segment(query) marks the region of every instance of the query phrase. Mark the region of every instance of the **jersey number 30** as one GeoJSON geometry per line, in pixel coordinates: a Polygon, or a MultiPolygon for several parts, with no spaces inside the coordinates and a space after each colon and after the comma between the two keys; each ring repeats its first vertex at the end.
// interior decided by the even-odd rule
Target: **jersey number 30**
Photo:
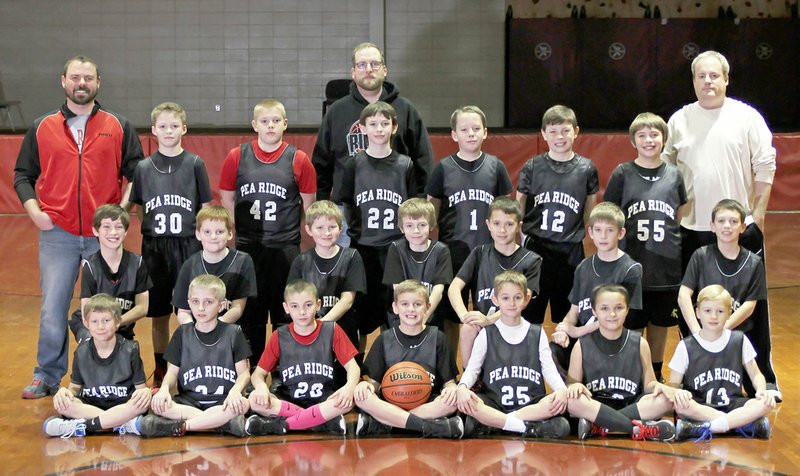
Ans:
{"type": "Polygon", "coordinates": [[[167,215],[163,213],[159,213],[154,215],[153,219],[155,224],[153,231],[159,235],[164,235],[169,227],[169,233],[175,235],[180,234],[182,230],[182,216],[178,213],[173,213],[169,215],[169,219],[167,221],[167,215]]]}

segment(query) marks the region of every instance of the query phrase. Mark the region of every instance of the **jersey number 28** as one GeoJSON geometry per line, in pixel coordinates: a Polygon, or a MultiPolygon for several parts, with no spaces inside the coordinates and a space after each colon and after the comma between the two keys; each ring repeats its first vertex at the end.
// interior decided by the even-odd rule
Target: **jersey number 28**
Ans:
{"type": "Polygon", "coordinates": [[[300,382],[297,387],[293,395],[293,398],[298,399],[309,397],[314,398],[318,398],[322,396],[323,384],[321,383],[315,383],[309,386],[308,382],[300,382]]]}

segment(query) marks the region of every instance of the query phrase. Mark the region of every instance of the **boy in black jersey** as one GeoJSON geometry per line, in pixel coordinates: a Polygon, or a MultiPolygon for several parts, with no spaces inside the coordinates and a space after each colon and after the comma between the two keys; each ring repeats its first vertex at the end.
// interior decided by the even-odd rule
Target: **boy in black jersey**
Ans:
{"type": "Polygon", "coordinates": [[[558,324],[569,310],[570,302],[568,295],[576,268],[584,256],[583,241],[585,234],[584,224],[592,209],[599,186],[597,169],[591,160],[572,151],[579,131],[576,115],[572,109],[557,104],[543,114],[541,134],[548,145],[548,151],[527,161],[520,172],[517,187],[517,198],[524,212],[522,230],[523,246],[539,254],[542,258],[542,275],[548,278],[542,281],[540,293],[532,304],[530,321],[542,325],[549,302],[551,321],[558,324]]]}
{"type": "Polygon", "coordinates": [[[288,430],[303,430],[324,431],[343,436],[346,431],[344,417],[353,407],[353,394],[360,376],[360,368],[354,357],[359,353],[338,324],[316,319],[320,304],[315,286],[306,280],[293,280],[287,285],[284,296],[284,308],[293,321],[288,326],[282,326],[272,333],[266,347],[252,376],[254,389],[249,398],[252,411],[258,414],[247,418],[246,428],[249,434],[259,435],[284,433],[288,430]],[[277,371],[282,379],[275,392],[271,393],[266,381],[267,373],[277,371]],[[347,372],[346,384],[338,388],[334,376],[334,366],[342,366],[347,372]]]}
{"type": "Polygon", "coordinates": [[[639,333],[625,328],[624,324],[628,311],[628,293],[624,286],[613,284],[603,284],[594,289],[591,296],[591,307],[599,325],[598,332],[593,332],[580,338],[572,351],[569,368],[568,408],[571,415],[580,418],[578,425],[578,437],[582,440],[592,435],[613,432],[629,434],[635,440],[671,441],[675,435],[675,428],[670,420],[654,421],[673,409],[675,390],[656,381],[652,370],[649,346],[639,333]]]}
{"type": "Polygon", "coordinates": [[[589,234],[597,250],[596,254],[584,259],[575,270],[574,281],[569,296],[571,307],[564,319],[557,325],[553,334],[551,349],[556,363],[562,373],[569,365],[571,351],[576,339],[595,331],[599,326],[598,322],[594,319],[591,298],[594,289],[600,284],[620,284],[626,289],[629,297],[626,313],[630,317],[642,309],[641,288],[642,266],[618,248],[619,240],[625,236],[625,216],[618,206],[609,202],[602,202],[595,207],[590,214],[588,225],[589,234]]]}
{"type": "Polygon", "coordinates": [[[465,423],[465,437],[489,433],[490,427],[534,437],[547,438],[561,438],[569,435],[569,422],[560,415],[567,409],[567,396],[566,387],[551,358],[547,337],[539,325],[531,324],[521,318],[521,313],[531,299],[526,277],[517,271],[504,271],[495,278],[492,300],[498,308],[501,316],[494,324],[484,327],[476,338],[470,358],[457,388],[458,407],[461,412],[467,415],[465,423]],[[486,392],[477,395],[470,390],[480,377],[481,371],[486,392]],[[554,393],[547,395],[544,381],[553,389],[554,393]]]}
{"type": "MultiPolygon", "coordinates": [[[[768,327],[764,328],[764,320],[751,317],[759,305],[766,305],[767,292],[765,269],[763,261],[758,255],[739,245],[739,237],[745,229],[744,223],[746,211],[740,203],[731,199],[720,200],[712,210],[711,229],[716,236],[717,244],[707,245],[696,250],[690,259],[679,291],[678,302],[688,331],[683,335],[695,335],[700,329],[692,304],[694,292],[712,284],[721,284],[732,295],[731,316],[725,324],[725,328],[743,331],[753,344],[757,354],[756,361],[765,378],[772,376],[774,381],[770,352],[771,348],[768,327]]],[[[746,379],[744,383],[747,393],[752,395],[754,390],[746,379]]]]}
{"type": "MultiPolygon", "coordinates": [[[[387,286],[393,287],[407,279],[419,280],[428,289],[430,306],[425,322],[443,329],[441,316],[436,312],[441,302],[445,288],[453,279],[450,253],[448,248],[444,243],[429,239],[430,231],[437,226],[434,206],[423,198],[411,198],[402,203],[398,209],[399,225],[405,237],[391,243],[387,256],[383,282],[387,286]]],[[[400,324],[397,314],[389,313],[389,328],[400,324]]]]}
{"type": "Polygon", "coordinates": [[[673,166],[661,160],[660,154],[667,136],[667,125],[660,116],[647,112],[638,115],[629,127],[630,140],[637,152],[637,157],[634,161],[621,164],[614,169],[602,199],[618,205],[626,215],[626,234],[619,244],[620,248],[642,265],[642,312],[626,319],[626,327],[643,332],[647,327],[647,340],[651,346],[653,362],[656,379],[663,383],[662,368],[668,328],[678,325],[677,298],[681,277],[681,239],[678,219],[679,209],[688,201],[682,174],[673,166]]]}
{"type": "Polygon", "coordinates": [[[343,248],[337,244],[342,228],[343,216],[338,206],[327,200],[321,200],[313,203],[306,212],[305,230],[313,239],[315,246],[299,255],[292,263],[288,276],[288,281],[302,279],[313,283],[321,301],[318,316],[324,322],[328,321],[335,322],[342,328],[354,346],[359,347],[359,329],[358,316],[353,305],[358,294],[363,294],[366,290],[366,281],[363,263],[359,252],[352,248],[343,248]]]}
{"type": "Polygon", "coordinates": [[[226,245],[233,235],[233,219],[229,212],[223,207],[215,205],[203,208],[197,215],[196,239],[200,241],[202,250],[189,257],[181,268],[175,286],[172,304],[177,310],[177,319],[180,324],[192,323],[192,318],[187,297],[190,283],[195,277],[205,274],[209,274],[219,277],[225,285],[225,297],[223,309],[220,313],[220,320],[229,323],[236,323],[243,314],[249,298],[254,298],[256,294],[256,277],[252,259],[245,251],[229,249],[226,245]]]}
{"type": "Polygon", "coordinates": [[[193,279],[189,287],[188,298],[194,322],[181,325],[174,333],[164,355],[169,364],[161,389],[153,396],[151,406],[153,412],[178,424],[182,421],[186,431],[216,430],[236,436],[246,436],[244,415],[249,409],[248,400],[241,394],[250,381],[248,361],[251,352],[245,337],[239,325],[222,322],[218,318],[225,301],[225,285],[218,277],[211,275],[202,275],[193,279]]]}
{"type": "Polygon", "coordinates": [[[360,319],[361,335],[366,336],[380,326],[387,324],[387,313],[388,291],[382,281],[388,249],[392,242],[403,236],[398,226],[397,214],[400,204],[416,192],[415,176],[411,159],[392,150],[391,141],[398,127],[396,110],[381,100],[364,107],[360,117],[361,131],[367,135],[368,143],[366,150],[359,152],[347,161],[341,177],[342,182],[332,197],[332,201],[343,204],[348,226],[347,232],[351,238],[351,246],[358,250],[364,262],[367,290],[365,295],[356,304],[360,319]]]}
{"type": "MultiPolygon", "coordinates": [[[[136,321],[147,315],[149,290],[152,285],[146,266],[141,257],[122,248],[130,221],[129,213],[116,203],[99,206],[93,217],[93,233],[98,239],[100,251],[83,261],[81,277],[81,309],[91,296],[102,293],[108,294],[116,298],[121,306],[122,314],[117,333],[128,339],[134,339],[133,329],[136,321]]],[[[82,311],[78,308],[71,317],[69,324],[78,344],[89,337],[89,332],[83,324],[82,311]]]]}
{"type": "Polygon", "coordinates": [[[152,318],[152,334],[155,364],[153,388],[159,387],[167,367],[163,354],[169,340],[169,318],[173,311],[171,301],[176,279],[184,261],[200,248],[194,236],[196,213],[213,199],[205,166],[201,158],[183,149],[181,143],[182,137],[187,131],[185,110],[179,105],[171,102],[164,102],[155,107],[151,113],[152,131],[158,142],[158,151],[137,164],[129,202],[140,205],[142,215],[142,255],[153,282],[149,296],[148,314],[152,318]]]}
{"type": "MultiPolygon", "coordinates": [[[[53,397],[54,408],[62,415],[68,418],[50,417],[44,423],[43,429],[48,435],[65,437],[76,436],[80,437],[106,429],[114,429],[122,434],[128,433],[141,434],[142,424],[141,415],[149,409],[151,393],[145,382],[146,378],[137,341],[127,340],[115,332],[121,322],[121,308],[116,298],[106,294],[97,294],[84,303],[83,325],[91,337],[79,343],[73,358],[73,366],[69,387],[60,388],[53,397]]],[[[150,429],[153,425],[153,417],[146,417],[145,425],[150,429]]]]}
{"type": "Polygon", "coordinates": [[[234,216],[236,232],[236,248],[249,254],[253,260],[257,283],[257,292],[245,309],[239,322],[255,356],[263,353],[267,332],[267,321],[271,320],[272,330],[290,322],[282,307],[286,278],[292,262],[300,253],[301,216],[316,198],[316,171],[307,154],[284,141],[283,135],[289,123],[284,105],[276,99],[264,99],[253,108],[252,126],[258,137],[230,150],[225,158],[219,184],[221,204],[234,216]]]}
{"type": "Polygon", "coordinates": [[[723,433],[733,429],[745,437],[770,438],[770,427],[767,415],[775,408],[775,398],[767,391],[766,382],[755,361],[755,350],[747,337],[740,331],[732,331],[726,326],[731,313],[732,297],[721,285],[710,285],[702,289],[697,296],[696,314],[702,325],[699,332],[680,341],[670,364],[670,385],[685,389],[676,393],[675,409],[679,417],[676,430],[678,440],[694,437],[698,439],[710,439],[713,433],[723,433]],[[745,370],[755,389],[754,398],[746,398],[741,394],[745,370]]]}
{"type": "MultiPolygon", "coordinates": [[[[494,277],[505,270],[516,270],[525,275],[528,281],[528,288],[534,296],[538,295],[541,264],[542,258],[534,252],[521,247],[516,242],[522,219],[522,213],[518,202],[508,197],[499,197],[489,206],[489,217],[486,222],[494,243],[481,245],[472,251],[448,289],[448,297],[455,312],[463,324],[461,327],[459,349],[463,362],[469,361],[474,341],[480,330],[500,318],[500,314],[491,299],[494,291],[494,277]],[[472,294],[472,311],[468,310],[462,294],[463,289],[469,289],[472,294]]],[[[528,321],[527,314],[533,307],[529,303],[521,315],[528,321]]]]}
{"type": "Polygon", "coordinates": [[[419,433],[424,437],[461,438],[463,434],[463,424],[460,418],[452,415],[456,412],[456,363],[444,334],[438,328],[424,324],[429,305],[427,288],[416,280],[406,280],[395,286],[393,308],[400,318],[400,324],[381,333],[373,344],[365,360],[367,378],[356,386],[354,398],[360,410],[356,431],[357,436],[391,433],[393,427],[419,433]],[[411,410],[407,411],[380,398],[378,392],[385,373],[392,365],[405,361],[413,361],[423,366],[430,375],[433,388],[429,401],[411,410]]]}

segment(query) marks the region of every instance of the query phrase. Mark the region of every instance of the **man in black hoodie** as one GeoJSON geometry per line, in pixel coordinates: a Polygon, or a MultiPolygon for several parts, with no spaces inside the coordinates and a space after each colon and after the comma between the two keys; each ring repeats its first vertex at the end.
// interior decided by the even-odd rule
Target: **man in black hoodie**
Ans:
{"type": "MultiPolygon", "coordinates": [[[[336,101],[329,107],[320,127],[312,158],[313,164],[317,172],[317,199],[329,199],[333,188],[340,184],[342,170],[346,161],[358,151],[366,149],[367,137],[359,130],[359,116],[364,107],[379,100],[391,104],[398,113],[398,130],[393,140],[392,149],[411,158],[414,165],[416,183],[418,190],[409,191],[411,196],[425,197],[424,189],[433,161],[433,151],[426,129],[418,112],[412,103],[400,95],[396,87],[385,80],[388,71],[382,51],[374,43],[362,43],[354,48],[351,76],[350,94],[336,101]]],[[[347,236],[343,229],[342,237],[347,236]]]]}

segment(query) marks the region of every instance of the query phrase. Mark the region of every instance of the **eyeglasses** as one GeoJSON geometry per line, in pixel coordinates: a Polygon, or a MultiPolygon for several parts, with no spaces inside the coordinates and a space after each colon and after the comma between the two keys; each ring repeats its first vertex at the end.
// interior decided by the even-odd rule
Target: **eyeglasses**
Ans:
{"type": "Polygon", "coordinates": [[[372,70],[376,70],[380,68],[384,65],[383,62],[377,61],[372,61],[370,62],[359,62],[355,64],[355,65],[358,70],[365,71],[367,68],[367,66],[370,66],[372,70]]]}

